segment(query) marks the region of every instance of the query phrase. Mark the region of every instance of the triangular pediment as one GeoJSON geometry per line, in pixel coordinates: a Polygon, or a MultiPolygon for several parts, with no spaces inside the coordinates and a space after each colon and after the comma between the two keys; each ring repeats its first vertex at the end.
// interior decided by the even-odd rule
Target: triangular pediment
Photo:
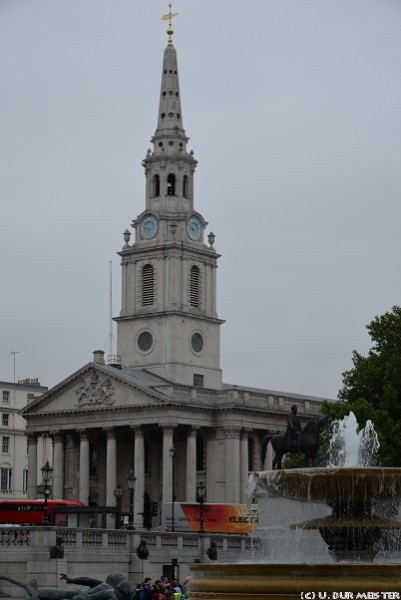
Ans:
{"type": "Polygon", "coordinates": [[[82,412],[138,407],[160,406],[169,400],[166,395],[136,381],[134,376],[113,368],[100,366],[91,363],[47,392],[43,396],[27,406],[21,413],[25,416],[34,414],[36,415],[53,413],[82,412]]]}

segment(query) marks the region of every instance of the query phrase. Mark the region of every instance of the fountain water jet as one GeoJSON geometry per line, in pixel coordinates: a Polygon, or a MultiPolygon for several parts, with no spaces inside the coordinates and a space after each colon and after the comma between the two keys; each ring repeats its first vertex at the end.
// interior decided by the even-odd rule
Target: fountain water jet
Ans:
{"type": "Polygon", "coordinates": [[[401,592],[401,567],[398,556],[394,557],[397,564],[377,563],[377,544],[384,530],[401,529],[401,523],[392,516],[401,499],[401,470],[366,466],[366,453],[361,447],[377,453],[377,437],[371,424],[362,432],[357,431],[355,416],[351,415],[345,422],[339,423],[332,444],[332,458],[335,454],[340,465],[361,462],[364,466],[346,466],[312,469],[292,469],[254,473],[249,477],[248,492],[259,500],[260,522],[268,522],[261,530],[266,540],[265,556],[254,564],[218,565],[193,565],[192,570],[193,579],[191,600],[234,600],[238,598],[300,598],[301,592],[326,592],[328,598],[335,592],[364,593],[401,592]],[[352,429],[357,434],[358,444],[348,437],[352,429]],[[313,519],[304,515],[311,507],[313,519]],[[284,507],[289,509],[289,516],[283,518],[284,507]],[[321,538],[316,536],[315,529],[320,531],[321,538]],[[298,557],[293,551],[298,545],[298,557]],[[282,554],[275,556],[277,548],[282,554]],[[284,529],[287,539],[282,537],[284,529]],[[264,559],[271,563],[260,563],[264,559]]]}

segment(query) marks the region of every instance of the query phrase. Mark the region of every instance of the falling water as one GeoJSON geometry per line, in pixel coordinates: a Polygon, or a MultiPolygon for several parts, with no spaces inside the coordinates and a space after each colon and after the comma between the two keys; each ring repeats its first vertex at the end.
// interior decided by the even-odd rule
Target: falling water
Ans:
{"type": "Polygon", "coordinates": [[[364,428],[360,430],[355,416],[352,411],[349,415],[338,421],[333,424],[333,433],[330,442],[328,467],[365,467],[377,465],[378,457],[379,441],[372,422],[368,420],[364,428]]]}

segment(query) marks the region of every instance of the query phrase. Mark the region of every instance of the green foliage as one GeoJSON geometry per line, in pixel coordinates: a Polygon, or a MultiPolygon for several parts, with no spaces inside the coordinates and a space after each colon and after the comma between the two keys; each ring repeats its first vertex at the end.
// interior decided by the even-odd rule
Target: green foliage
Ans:
{"type": "Polygon", "coordinates": [[[352,354],[353,368],[343,373],[343,386],[339,393],[339,402],[333,403],[325,402],[321,411],[334,419],[339,419],[353,411],[361,428],[369,418],[372,421],[379,438],[380,446],[379,453],[380,461],[383,466],[401,466],[401,307],[394,306],[391,311],[375,318],[367,327],[373,344],[366,357],[354,350],[352,354]]]}

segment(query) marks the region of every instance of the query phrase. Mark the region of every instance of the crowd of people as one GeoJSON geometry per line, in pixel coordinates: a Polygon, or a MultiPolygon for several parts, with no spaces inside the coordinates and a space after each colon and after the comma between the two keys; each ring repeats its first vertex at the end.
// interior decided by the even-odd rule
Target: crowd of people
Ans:
{"type": "Polygon", "coordinates": [[[154,581],[149,577],[146,577],[142,583],[137,586],[137,591],[135,596],[135,600],[184,600],[188,598],[189,592],[189,578],[185,579],[181,585],[177,579],[175,579],[170,582],[166,576],[162,576],[161,578],[154,581]]]}

